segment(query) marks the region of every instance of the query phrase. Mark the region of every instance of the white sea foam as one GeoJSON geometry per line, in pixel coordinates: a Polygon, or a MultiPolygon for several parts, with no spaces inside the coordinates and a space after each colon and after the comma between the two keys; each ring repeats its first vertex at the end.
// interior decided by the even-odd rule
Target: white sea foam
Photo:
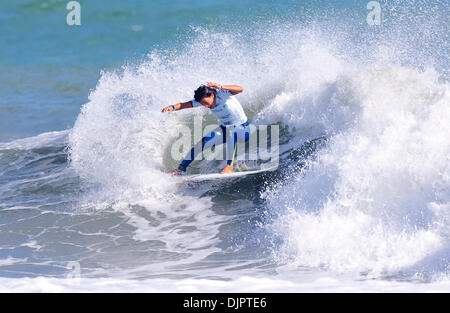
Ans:
{"type": "Polygon", "coordinates": [[[431,284],[413,284],[409,282],[381,281],[375,280],[357,281],[340,277],[316,275],[300,282],[276,278],[250,277],[246,276],[227,281],[202,279],[183,279],[179,280],[161,279],[131,280],[108,278],[101,278],[91,279],[85,278],[65,279],[49,278],[43,277],[14,279],[0,278],[0,292],[77,292],[145,292],[158,293],[162,292],[179,293],[196,293],[213,292],[230,293],[241,292],[245,293],[252,292],[262,293],[267,292],[285,292],[289,293],[298,292],[397,292],[447,292],[450,288],[449,281],[437,281],[431,284]]]}
{"type": "MultiPolygon", "coordinates": [[[[310,120],[319,119],[325,114],[326,119],[339,124],[338,129],[329,131],[320,124],[317,130],[332,134],[328,147],[319,151],[317,160],[311,161],[306,170],[285,180],[281,189],[269,188],[265,195],[268,200],[270,209],[279,211],[279,217],[273,225],[273,230],[283,238],[284,243],[277,253],[280,262],[286,262],[292,266],[312,266],[340,272],[351,271],[375,277],[394,275],[406,270],[411,275],[421,276],[448,275],[449,267],[449,252],[448,229],[450,177],[450,127],[447,122],[450,116],[448,84],[439,83],[434,71],[420,73],[408,68],[395,67],[375,67],[361,71],[345,78],[346,82],[351,84],[352,103],[357,103],[352,115],[352,126],[343,128],[341,119],[333,120],[347,104],[338,88],[331,98],[336,100],[327,113],[310,107],[310,120]],[[411,273],[410,268],[431,254],[435,256],[427,260],[436,273],[411,273]]],[[[273,103],[278,111],[283,110],[279,103],[273,103]]],[[[336,84],[340,84],[343,75],[337,77],[336,84]]],[[[287,107],[293,106],[289,101],[285,101],[287,107]]]]}

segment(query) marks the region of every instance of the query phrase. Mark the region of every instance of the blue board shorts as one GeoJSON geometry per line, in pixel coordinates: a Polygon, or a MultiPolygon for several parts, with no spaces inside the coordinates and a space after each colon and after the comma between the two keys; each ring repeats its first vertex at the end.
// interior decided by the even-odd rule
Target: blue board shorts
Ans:
{"type": "Polygon", "coordinates": [[[245,142],[249,140],[251,130],[248,121],[247,121],[242,124],[235,126],[225,126],[221,125],[202,138],[202,140],[195,144],[193,148],[189,151],[179,166],[178,169],[182,171],[186,171],[186,169],[192,162],[199,153],[213,146],[214,145],[227,144],[227,165],[233,165],[236,154],[237,142],[245,142]],[[227,136],[227,131],[229,131],[231,135],[227,136]]]}

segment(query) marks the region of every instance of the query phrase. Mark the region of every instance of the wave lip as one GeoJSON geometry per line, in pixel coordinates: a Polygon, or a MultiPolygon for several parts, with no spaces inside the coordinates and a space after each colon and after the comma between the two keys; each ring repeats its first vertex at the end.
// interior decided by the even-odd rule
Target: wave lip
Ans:
{"type": "Polygon", "coordinates": [[[0,149],[3,150],[13,149],[18,150],[29,150],[42,147],[51,146],[62,146],[66,142],[67,136],[70,130],[66,130],[64,131],[58,131],[43,133],[36,136],[29,137],[21,139],[17,139],[13,141],[9,142],[0,143],[0,149]]]}

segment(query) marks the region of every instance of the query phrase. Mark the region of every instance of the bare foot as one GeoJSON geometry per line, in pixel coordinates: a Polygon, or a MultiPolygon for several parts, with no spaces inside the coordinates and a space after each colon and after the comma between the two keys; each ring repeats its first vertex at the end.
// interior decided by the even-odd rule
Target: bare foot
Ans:
{"type": "Polygon", "coordinates": [[[176,169],[169,172],[170,175],[182,175],[183,173],[184,172],[179,169],[176,169]]]}
{"type": "Polygon", "coordinates": [[[222,170],[221,174],[223,174],[232,173],[233,171],[233,167],[232,165],[228,165],[222,170]]]}

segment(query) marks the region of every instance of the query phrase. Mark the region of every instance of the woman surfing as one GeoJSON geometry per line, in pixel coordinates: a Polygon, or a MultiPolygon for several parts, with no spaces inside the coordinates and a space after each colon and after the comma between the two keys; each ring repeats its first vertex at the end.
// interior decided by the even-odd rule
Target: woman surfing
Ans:
{"type": "Polygon", "coordinates": [[[205,136],[189,151],[177,169],[168,172],[173,175],[181,175],[195,158],[197,154],[214,145],[223,144],[227,143],[227,165],[221,172],[222,174],[233,172],[233,165],[238,141],[247,141],[250,136],[250,129],[247,117],[240,103],[234,96],[244,91],[243,88],[237,85],[222,85],[208,81],[207,85],[203,85],[195,90],[194,99],[186,102],[182,102],[163,108],[161,112],[169,112],[196,107],[203,106],[209,109],[220,121],[221,125],[205,136]],[[230,131],[231,135],[227,137],[227,131],[230,131]]]}

